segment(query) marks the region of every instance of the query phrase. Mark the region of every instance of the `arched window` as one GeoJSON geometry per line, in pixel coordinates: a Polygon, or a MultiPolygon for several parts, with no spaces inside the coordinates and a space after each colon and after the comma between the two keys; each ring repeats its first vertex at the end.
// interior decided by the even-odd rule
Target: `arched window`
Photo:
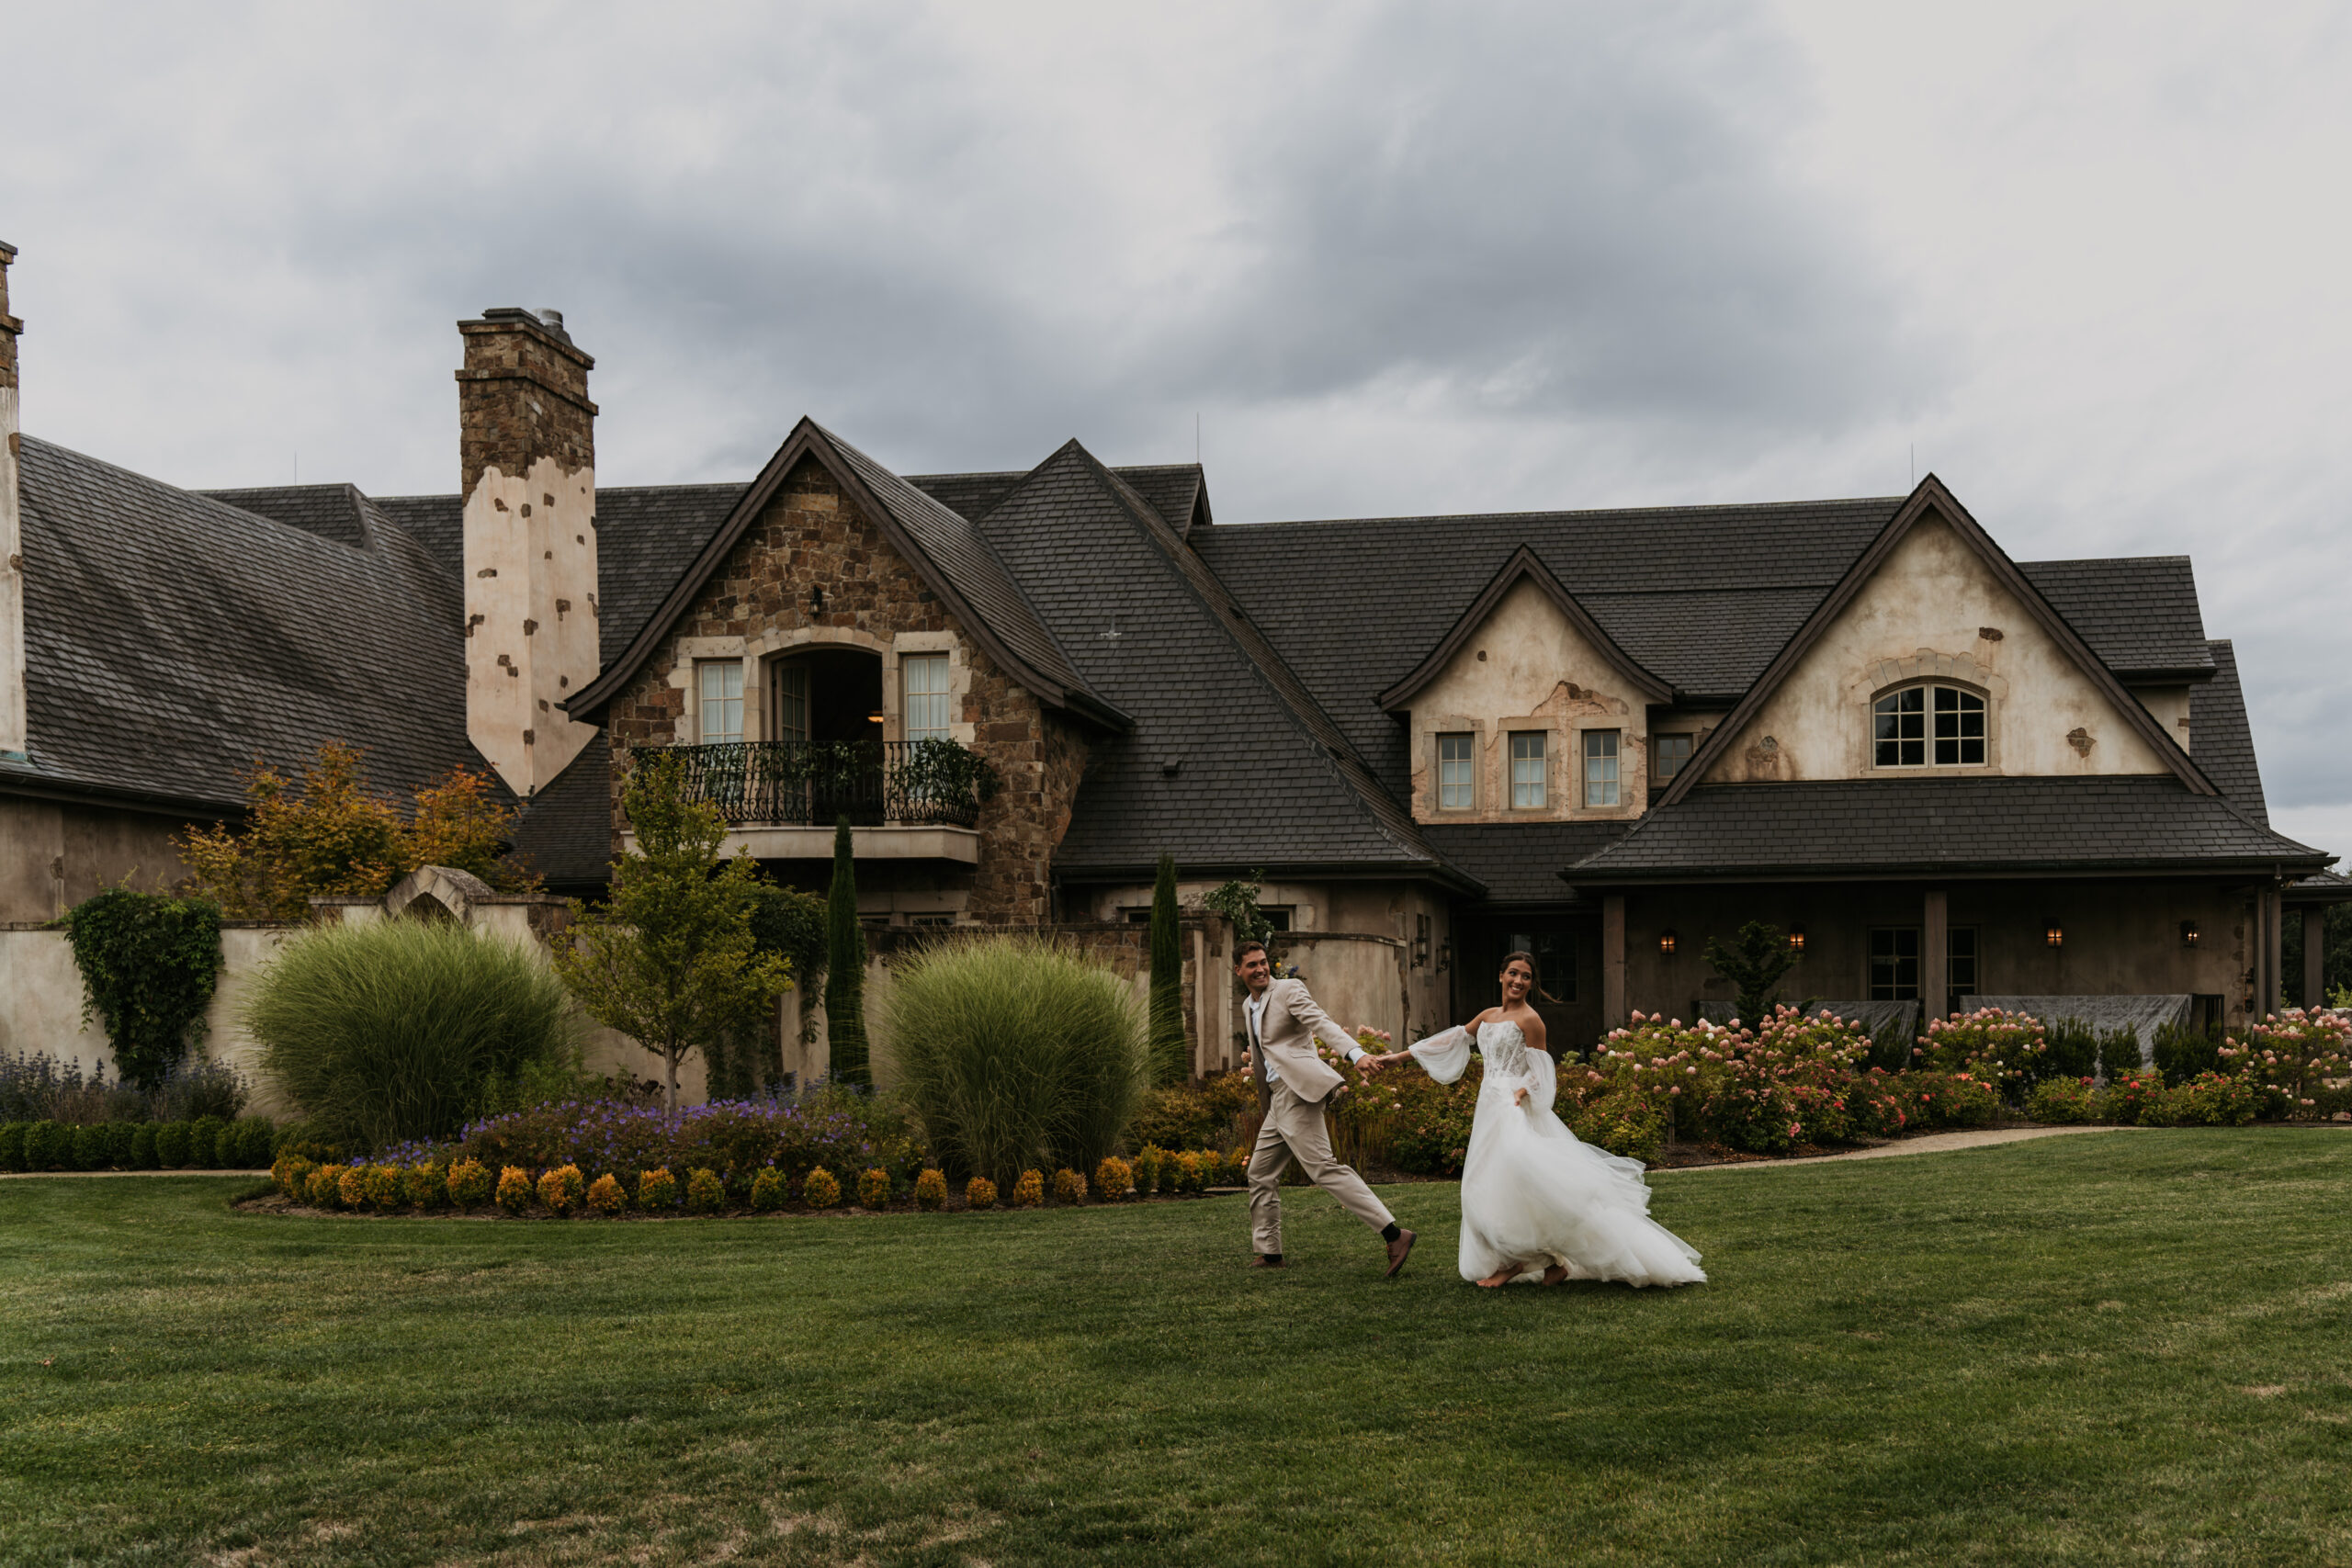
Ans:
{"type": "Polygon", "coordinates": [[[1980,694],[1961,687],[1938,684],[1918,684],[1886,693],[1873,703],[1873,758],[1877,767],[1983,766],[1987,761],[1985,701],[1980,694]]]}

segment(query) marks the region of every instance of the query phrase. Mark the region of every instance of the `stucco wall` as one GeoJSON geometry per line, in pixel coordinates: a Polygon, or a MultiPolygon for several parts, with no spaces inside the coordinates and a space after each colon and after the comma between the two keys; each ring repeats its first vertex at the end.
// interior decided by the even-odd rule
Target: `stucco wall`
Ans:
{"type": "Polygon", "coordinates": [[[1715,764],[1707,782],[1763,782],[1883,776],[1871,761],[1871,706],[1874,694],[1908,680],[1938,677],[1980,689],[1987,702],[1988,759],[1984,768],[1899,769],[1905,775],[1922,773],[2058,776],[2163,773],[2166,766],[2066,653],[2050,637],[1948,525],[1929,517],[1917,525],[1715,764]]]}
{"type": "Polygon", "coordinates": [[[596,735],[594,727],[576,722],[557,707],[599,671],[598,563],[593,468],[568,469],[554,458],[539,457],[519,475],[488,467],[464,502],[463,534],[469,738],[511,788],[526,797],[552,781],[596,735]]]}
{"type": "Polygon", "coordinates": [[[1444,670],[1413,698],[1411,712],[1411,805],[1417,819],[1431,822],[1497,822],[1568,819],[1611,819],[1637,816],[1645,806],[1648,772],[1644,694],[1626,689],[1623,677],[1590,646],[1543,590],[1523,580],[1505,594],[1481,627],[1458,649],[1444,670]],[[1470,811],[1439,809],[1437,737],[1442,733],[1468,733],[1476,737],[1476,803],[1470,811]],[[1582,735],[1587,728],[1620,731],[1619,805],[1593,808],[1582,805],[1582,735]],[[1540,810],[1511,808],[1510,735],[1531,730],[1546,734],[1547,802],[1540,810]]]}

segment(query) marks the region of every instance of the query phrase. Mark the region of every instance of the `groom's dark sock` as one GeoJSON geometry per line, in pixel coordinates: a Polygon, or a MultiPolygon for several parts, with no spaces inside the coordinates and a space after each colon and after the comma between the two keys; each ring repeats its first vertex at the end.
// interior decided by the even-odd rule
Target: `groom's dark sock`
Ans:
{"type": "Polygon", "coordinates": [[[1398,1225],[1392,1221],[1379,1233],[1384,1243],[1393,1244],[1398,1239],[1401,1233],[1398,1225]]]}

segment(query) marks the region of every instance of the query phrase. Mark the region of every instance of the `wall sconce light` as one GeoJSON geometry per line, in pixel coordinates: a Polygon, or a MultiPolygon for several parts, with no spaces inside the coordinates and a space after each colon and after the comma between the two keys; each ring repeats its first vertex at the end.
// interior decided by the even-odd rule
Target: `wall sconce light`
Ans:
{"type": "Polygon", "coordinates": [[[812,586],[810,592],[810,609],[816,613],[823,613],[825,606],[822,586],[812,586]]]}
{"type": "Polygon", "coordinates": [[[2057,918],[2053,916],[2045,920],[2045,938],[2047,945],[2052,948],[2063,947],[2064,934],[2062,926],[2057,918]]]}
{"type": "Polygon", "coordinates": [[[885,722],[885,713],[877,711],[871,713],[867,716],[868,722],[881,724],[885,722]]]}
{"type": "Polygon", "coordinates": [[[1790,949],[1793,952],[1802,953],[1805,946],[1805,933],[1801,926],[1791,929],[1787,939],[1790,949]]]}
{"type": "Polygon", "coordinates": [[[1659,950],[1662,955],[1671,957],[1677,951],[1677,933],[1670,929],[1661,933],[1659,939],[1659,950]]]}
{"type": "Polygon", "coordinates": [[[1449,972],[1452,965],[1452,950],[1450,938],[1438,942],[1436,970],[1440,973],[1449,972]]]}
{"type": "Polygon", "coordinates": [[[2183,947],[2195,949],[2200,945],[2201,934],[2198,922],[2193,919],[2180,921],[2180,937],[2183,947]]]}

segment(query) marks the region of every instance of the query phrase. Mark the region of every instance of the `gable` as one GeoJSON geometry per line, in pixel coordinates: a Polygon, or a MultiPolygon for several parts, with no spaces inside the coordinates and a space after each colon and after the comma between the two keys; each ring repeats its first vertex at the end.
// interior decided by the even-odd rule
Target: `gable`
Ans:
{"type": "Polygon", "coordinates": [[[1939,680],[1975,691],[1985,698],[1989,746],[1984,773],[2021,776],[2143,775],[2177,771],[2150,738],[2151,720],[2108,672],[2064,644],[2049,626],[2047,607],[2031,605],[1962,526],[1931,508],[1904,531],[1787,668],[1711,759],[1702,783],[1746,783],[1885,777],[1871,762],[1871,705],[1877,693],[1909,682],[1939,680]]]}

